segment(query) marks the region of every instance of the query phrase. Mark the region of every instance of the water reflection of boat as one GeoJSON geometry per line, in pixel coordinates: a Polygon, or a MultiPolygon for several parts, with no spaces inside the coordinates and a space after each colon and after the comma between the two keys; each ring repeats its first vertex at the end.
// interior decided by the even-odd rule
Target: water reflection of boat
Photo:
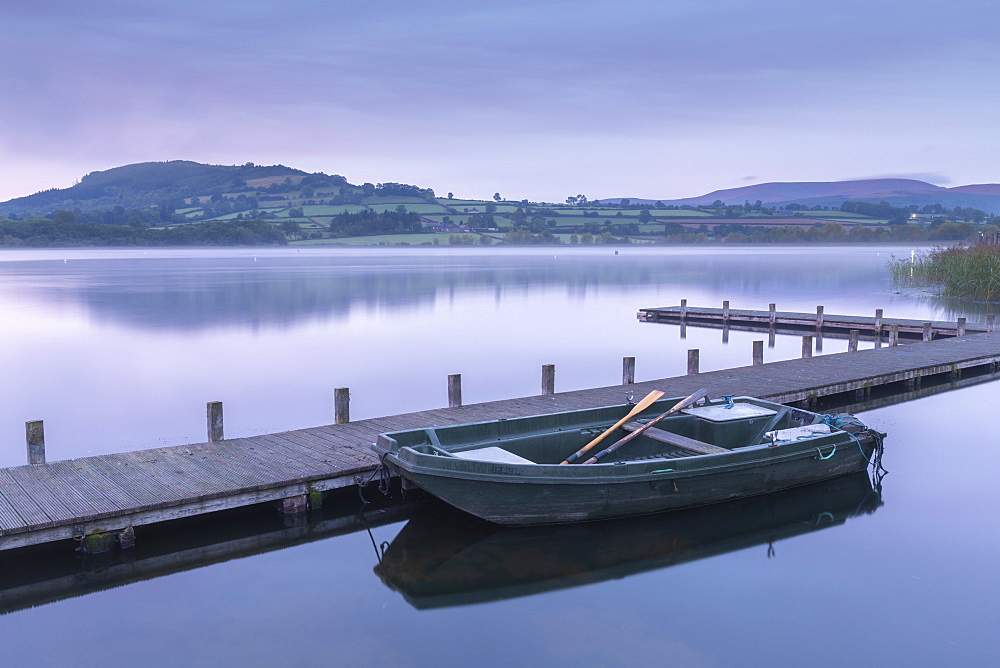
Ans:
{"type": "Polygon", "coordinates": [[[375,571],[387,586],[400,592],[410,604],[419,609],[453,606],[505,599],[608,580],[764,544],[844,523],[850,517],[872,513],[882,505],[881,495],[864,472],[785,491],[708,506],[637,517],[569,525],[505,528],[439,504],[415,516],[407,523],[386,550],[375,571]]]}

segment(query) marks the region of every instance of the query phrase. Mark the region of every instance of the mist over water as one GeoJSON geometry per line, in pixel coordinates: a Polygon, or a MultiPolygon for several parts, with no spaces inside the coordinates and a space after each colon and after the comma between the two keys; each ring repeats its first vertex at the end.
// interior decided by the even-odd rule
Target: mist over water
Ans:
{"type": "MultiPolygon", "coordinates": [[[[636,356],[639,381],[684,374],[688,348],[700,348],[702,370],[749,365],[756,333],[703,329],[637,322],[639,308],[687,304],[782,310],[867,315],[882,307],[887,317],[984,321],[988,306],[946,302],[893,287],[885,259],[909,256],[910,247],[623,248],[523,249],[308,249],[0,251],[0,466],[24,464],[24,421],[44,418],[49,460],[205,440],[205,401],[224,401],[228,438],[331,423],[333,387],[351,387],[353,419],[446,406],[446,374],[462,373],[465,403],[539,393],[541,364],[556,364],[556,391],[619,384],[622,356],[636,356]]],[[[0,620],[8,661],[55,663],[80,656],[73,648],[88,647],[88,659],[176,664],[325,662],[333,653],[350,663],[618,664],[671,660],[684,665],[806,662],[810,664],[983,662],[998,648],[988,622],[997,612],[1000,584],[991,569],[1000,553],[993,513],[1000,491],[994,480],[1000,460],[985,414],[996,399],[996,385],[988,383],[864,413],[861,419],[887,432],[883,505],[852,512],[850,499],[838,492],[830,526],[797,532],[796,523],[824,520],[829,499],[793,501],[803,517],[756,510],[762,529],[744,540],[677,533],[698,547],[674,564],[661,552],[608,578],[580,576],[574,583],[508,599],[420,611],[376,576],[373,543],[394,542],[403,522],[310,542],[9,614],[0,620]],[[60,644],[42,642],[57,631],[60,644]]],[[[668,523],[600,533],[606,551],[615,552],[614,540],[641,542],[682,529],[668,523]]],[[[799,357],[800,338],[778,336],[764,361],[799,357]]],[[[544,560],[567,559],[541,537],[535,544],[544,560]]],[[[846,341],[826,339],[822,353],[846,351],[846,341]]],[[[474,541],[471,554],[496,555],[474,541]]],[[[508,544],[511,537],[490,535],[490,544],[508,544]]],[[[570,542],[572,529],[551,540],[570,542]]]]}

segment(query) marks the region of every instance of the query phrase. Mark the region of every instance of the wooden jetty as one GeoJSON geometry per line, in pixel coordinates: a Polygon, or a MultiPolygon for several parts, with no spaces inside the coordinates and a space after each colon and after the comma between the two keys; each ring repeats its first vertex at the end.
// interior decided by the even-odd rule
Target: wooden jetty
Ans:
{"type": "Polygon", "coordinates": [[[637,319],[647,322],[658,322],[717,328],[728,328],[739,331],[772,331],[779,334],[799,334],[809,331],[828,338],[849,338],[851,331],[858,331],[862,338],[883,340],[896,331],[901,339],[927,340],[994,331],[994,315],[988,315],[985,324],[968,323],[964,317],[952,321],[929,321],[883,317],[882,308],[869,317],[825,313],[824,306],[818,306],[816,313],[777,311],[772,303],[768,311],[737,309],[731,309],[728,302],[723,302],[722,308],[689,307],[683,299],[681,305],[639,309],[637,319]]]}
{"type": "Polygon", "coordinates": [[[555,367],[543,368],[543,395],[461,406],[460,379],[449,379],[451,407],[347,423],[346,390],[337,390],[338,423],[287,432],[223,440],[221,405],[208,404],[209,442],[44,463],[44,427],[39,423],[27,423],[29,465],[0,469],[0,550],[77,538],[86,551],[99,552],[115,545],[132,546],[136,527],[266,502],[276,502],[283,513],[294,515],[322,505],[325,492],[361,483],[378,464],[369,447],[380,432],[499,419],[623,403],[627,396],[640,397],[656,388],[675,396],[685,396],[704,386],[715,396],[751,395],[785,403],[801,402],[809,404],[825,398],[862,401],[878,388],[897,387],[908,392],[918,390],[924,380],[956,380],[964,374],[994,374],[1000,361],[1000,334],[989,332],[918,343],[763,364],[631,384],[636,360],[625,357],[623,368],[624,385],[555,393],[555,367]]]}

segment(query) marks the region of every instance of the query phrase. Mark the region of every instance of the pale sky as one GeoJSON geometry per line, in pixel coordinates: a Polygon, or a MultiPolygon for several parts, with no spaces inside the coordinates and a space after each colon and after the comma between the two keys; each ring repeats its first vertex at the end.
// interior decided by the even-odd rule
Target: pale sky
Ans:
{"type": "Polygon", "coordinates": [[[820,181],[889,176],[920,178],[941,185],[1000,182],[1000,4],[993,0],[769,0],[663,0],[565,1],[391,0],[367,2],[328,0],[1,0],[0,13],[0,200],[72,184],[85,173],[135,162],[183,159],[219,164],[276,164],[346,176],[351,183],[396,181],[458,196],[561,201],[570,195],[667,199],[767,181],[820,181]]]}

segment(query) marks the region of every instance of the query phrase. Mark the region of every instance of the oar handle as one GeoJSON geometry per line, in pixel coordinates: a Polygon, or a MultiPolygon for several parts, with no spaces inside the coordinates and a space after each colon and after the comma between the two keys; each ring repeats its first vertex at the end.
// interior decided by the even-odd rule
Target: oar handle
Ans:
{"type": "Polygon", "coordinates": [[[560,465],[570,464],[576,461],[584,454],[601,442],[607,436],[623,425],[634,416],[640,413],[647,408],[664,395],[664,392],[660,390],[653,390],[630,410],[625,416],[598,436],[574,453],[561,462],[560,465]]]}
{"type": "Polygon", "coordinates": [[[584,462],[585,465],[598,463],[600,459],[641,435],[647,430],[667,417],[693,404],[708,394],[708,390],[703,388],[683,400],[670,409],[666,412],[614,443],[584,462]]]}

